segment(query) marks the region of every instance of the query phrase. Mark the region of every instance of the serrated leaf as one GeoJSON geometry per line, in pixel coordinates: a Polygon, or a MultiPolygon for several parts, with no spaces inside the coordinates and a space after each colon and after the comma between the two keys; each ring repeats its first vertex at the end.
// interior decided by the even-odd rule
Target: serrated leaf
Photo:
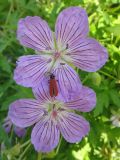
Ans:
{"type": "Polygon", "coordinates": [[[6,57],[1,54],[0,55],[0,67],[5,71],[9,73],[11,73],[11,68],[9,63],[6,57]]]}
{"type": "Polygon", "coordinates": [[[107,132],[109,140],[113,142],[114,144],[114,146],[117,142],[117,140],[120,136],[120,128],[115,128],[117,127],[111,129],[110,128],[107,132]]]}
{"type": "Polygon", "coordinates": [[[118,24],[115,26],[107,28],[108,31],[112,33],[116,36],[120,36],[120,24],[118,24]]]}
{"type": "Polygon", "coordinates": [[[97,98],[97,103],[94,111],[94,115],[95,117],[102,113],[105,107],[106,109],[109,105],[109,95],[107,91],[105,91],[101,93],[98,93],[97,98]]]}
{"type": "Polygon", "coordinates": [[[4,151],[4,154],[7,155],[8,155],[13,158],[14,157],[18,155],[19,155],[20,151],[20,144],[19,143],[17,144],[16,145],[9,149],[4,151]]]}
{"type": "Polygon", "coordinates": [[[0,87],[0,98],[1,98],[7,89],[11,86],[12,82],[12,80],[8,81],[2,85],[0,87]]]}
{"type": "Polygon", "coordinates": [[[113,103],[114,104],[118,107],[120,107],[120,96],[116,90],[115,89],[111,89],[113,90],[110,90],[109,95],[110,93],[110,97],[113,103]]]}

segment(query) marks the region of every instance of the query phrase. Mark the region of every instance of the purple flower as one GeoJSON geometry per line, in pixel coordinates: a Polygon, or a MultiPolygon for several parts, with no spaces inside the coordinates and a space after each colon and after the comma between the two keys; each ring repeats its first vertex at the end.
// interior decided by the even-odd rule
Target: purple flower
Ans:
{"type": "Polygon", "coordinates": [[[89,123],[81,116],[76,114],[74,110],[83,112],[87,112],[91,111],[94,107],[96,103],[96,95],[93,90],[87,87],[82,87],[81,92],[81,94],[71,95],[73,94],[71,94],[68,99],[70,100],[65,101],[63,97],[59,95],[60,96],[54,97],[50,97],[48,90],[49,89],[45,85],[41,85],[43,86],[39,88],[34,88],[33,91],[36,98],[37,99],[21,99],[14,102],[10,105],[9,112],[9,116],[14,124],[20,127],[27,127],[33,125],[34,125],[31,136],[31,141],[35,148],[38,152],[49,152],[55,148],[59,142],[60,134],[61,133],[65,140],[71,143],[79,142],[83,137],[87,135],[90,129],[89,123]]]}
{"type": "MultiPolygon", "coordinates": [[[[7,116],[4,121],[4,122],[3,126],[6,132],[6,133],[10,133],[11,129],[13,125],[13,124],[8,116],[7,116]]],[[[19,126],[14,126],[14,130],[15,134],[19,137],[23,137],[26,133],[26,129],[18,127],[19,126]]]]}
{"type": "Polygon", "coordinates": [[[14,73],[14,78],[17,83],[24,86],[29,87],[33,87],[39,84],[43,79],[46,74],[50,72],[54,73],[59,82],[61,86],[64,85],[66,91],[71,86],[73,90],[77,90],[78,86],[77,84],[80,83],[79,77],[78,77],[73,69],[65,63],[73,64],[82,70],[90,72],[94,72],[101,68],[104,65],[108,58],[108,55],[106,49],[98,43],[95,39],[87,37],[89,32],[88,23],[88,18],[85,10],[79,7],[71,7],[64,10],[59,14],[55,27],[55,34],[51,31],[47,23],[39,17],[36,16],[32,17],[29,16],[20,20],[18,25],[17,36],[18,39],[22,45],[34,49],[38,55],[33,55],[23,56],[18,59],[17,66],[14,73]]]}

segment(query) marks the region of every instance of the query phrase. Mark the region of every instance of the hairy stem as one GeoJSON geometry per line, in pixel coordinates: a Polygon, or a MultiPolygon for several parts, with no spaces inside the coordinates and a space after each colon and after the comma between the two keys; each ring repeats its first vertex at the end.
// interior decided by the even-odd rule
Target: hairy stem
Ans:
{"type": "Polygon", "coordinates": [[[23,160],[23,158],[26,153],[29,149],[31,145],[31,142],[25,149],[21,155],[20,156],[18,160],[23,160]]]}
{"type": "Polygon", "coordinates": [[[56,150],[56,156],[58,154],[60,147],[62,141],[62,137],[60,137],[60,140],[58,146],[56,150]]]}
{"type": "Polygon", "coordinates": [[[19,147],[22,148],[29,144],[30,143],[30,139],[24,143],[19,147]]]}
{"type": "Polygon", "coordinates": [[[100,71],[98,72],[112,79],[117,80],[117,78],[111,75],[110,74],[103,71],[100,71]]]}

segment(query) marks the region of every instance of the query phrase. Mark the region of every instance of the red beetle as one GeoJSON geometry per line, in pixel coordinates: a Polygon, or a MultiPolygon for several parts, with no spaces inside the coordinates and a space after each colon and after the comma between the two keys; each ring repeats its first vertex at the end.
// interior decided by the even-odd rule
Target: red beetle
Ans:
{"type": "Polygon", "coordinates": [[[53,73],[50,75],[49,88],[49,92],[51,97],[56,96],[58,95],[58,91],[57,80],[55,79],[55,75],[53,73]]]}

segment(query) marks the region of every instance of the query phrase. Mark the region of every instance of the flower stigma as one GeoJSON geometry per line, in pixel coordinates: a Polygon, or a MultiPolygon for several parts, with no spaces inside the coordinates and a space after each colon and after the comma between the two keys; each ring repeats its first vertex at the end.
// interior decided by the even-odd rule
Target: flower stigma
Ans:
{"type": "Polygon", "coordinates": [[[57,113],[62,110],[64,110],[63,107],[64,107],[64,103],[63,102],[58,100],[53,100],[55,101],[49,101],[44,104],[45,107],[48,114],[51,115],[51,116],[54,120],[57,116],[57,113]]]}

